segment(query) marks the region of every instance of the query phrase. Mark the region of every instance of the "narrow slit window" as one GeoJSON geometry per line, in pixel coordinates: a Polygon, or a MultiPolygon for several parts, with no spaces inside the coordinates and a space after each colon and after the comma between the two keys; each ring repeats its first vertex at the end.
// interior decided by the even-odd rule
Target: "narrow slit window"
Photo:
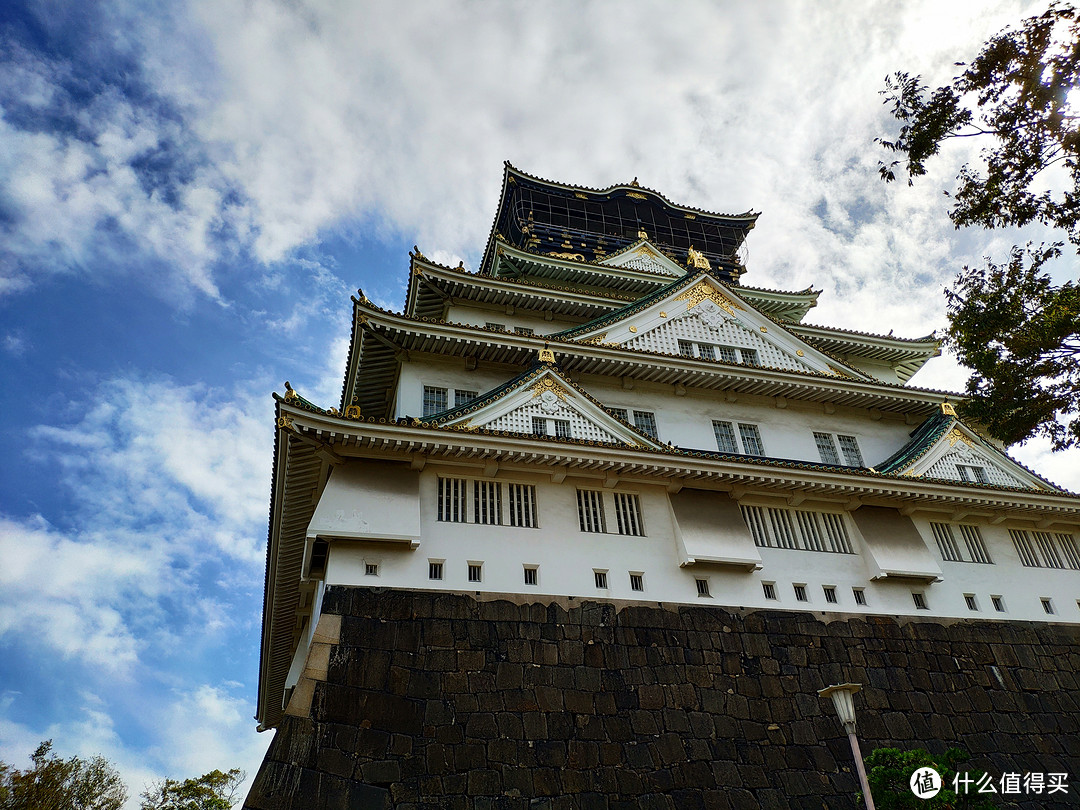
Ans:
{"type": "Polygon", "coordinates": [[[501,486],[500,482],[477,480],[474,482],[474,523],[497,525],[501,524],[501,486]]]}
{"type": "Polygon", "coordinates": [[[999,595],[991,595],[991,601],[993,606],[996,612],[1005,612],[1006,610],[1004,602],[1003,597],[999,595]]]}
{"type": "Polygon", "coordinates": [[[913,601],[916,608],[922,610],[928,609],[928,605],[924,594],[920,592],[912,592],[913,601]]]}
{"type": "Polygon", "coordinates": [[[703,597],[710,597],[710,591],[708,579],[698,578],[696,581],[696,587],[698,596],[703,597]]]}
{"type": "Polygon", "coordinates": [[[823,586],[823,592],[826,603],[837,604],[837,594],[835,586],[823,586]]]}
{"type": "Polygon", "coordinates": [[[1051,598],[1041,598],[1041,602],[1044,612],[1049,615],[1053,615],[1055,611],[1051,598]]]}
{"type": "Polygon", "coordinates": [[[509,495],[509,524],[514,527],[529,528],[537,528],[535,487],[531,485],[510,483],[508,487],[509,495]]]}
{"type": "Polygon", "coordinates": [[[974,594],[965,594],[964,597],[967,608],[971,611],[978,611],[978,608],[976,598],[974,594]]]}
{"type": "Polygon", "coordinates": [[[853,593],[854,599],[857,605],[864,606],[867,604],[865,593],[865,590],[861,588],[853,588],[853,593]]]}
{"type": "Polygon", "coordinates": [[[776,600],[777,598],[775,584],[771,582],[763,582],[762,585],[765,599],[770,600],[776,600]]]}
{"type": "Polygon", "coordinates": [[[585,532],[602,533],[606,531],[603,509],[602,493],[594,490],[579,490],[577,492],[577,501],[580,531],[585,532]]]}
{"type": "Polygon", "coordinates": [[[795,584],[793,587],[795,597],[797,601],[804,602],[808,602],[808,597],[805,584],[795,584]]]}

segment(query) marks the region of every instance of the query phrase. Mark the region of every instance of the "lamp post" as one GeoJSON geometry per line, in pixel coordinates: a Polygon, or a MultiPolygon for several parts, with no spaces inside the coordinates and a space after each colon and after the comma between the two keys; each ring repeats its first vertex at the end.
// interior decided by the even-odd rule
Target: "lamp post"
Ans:
{"type": "Polygon", "coordinates": [[[855,710],[852,696],[862,688],[860,684],[846,683],[828,687],[818,691],[819,697],[831,697],[838,715],[848,735],[867,810],[875,810],[873,799],[868,782],[861,752],[855,733],[855,710]]]}

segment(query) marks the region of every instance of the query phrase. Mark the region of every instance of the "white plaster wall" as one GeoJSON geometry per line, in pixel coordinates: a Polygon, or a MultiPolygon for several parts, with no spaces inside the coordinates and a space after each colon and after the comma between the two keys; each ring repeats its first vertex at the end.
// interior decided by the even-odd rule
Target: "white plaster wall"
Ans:
{"type": "Polygon", "coordinates": [[[554,315],[550,321],[542,314],[537,314],[535,310],[513,309],[509,312],[504,308],[488,310],[470,306],[452,305],[448,308],[447,321],[460,324],[479,326],[484,326],[488,323],[499,323],[511,332],[517,327],[532,328],[537,335],[545,335],[561,331],[583,323],[582,319],[565,319],[554,315]]]}
{"type": "MultiPolygon", "coordinates": [[[[995,565],[942,562],[929,528],[929,516],[917,515],[914,519],[931,555],[943,568],[943,581],[930,584],[907,580],[869,581],[864,541],[851,519],[845,520],[856,554],[760,548],[764,567],[755,572],[712,566],[679,567],[666,490],[658,486],[619,484],[617,490],[638,493],[647,536],[637,537],[580,532],[577,519],[576,488],[603,489],[599,480],[569,477],[561,484],[553,484],[548,476],[500,472],[495,480],[531,483],[536,487],[539,527],[534,529],[436,521],[436,491],[438,474],[480,478],[479,469],[428,466],[421,475],[421,545],[413,551],[381,543],[333,542],[326,572],[326,584],[481,592],[571,596],[582,599],[616,599],[833,612],[968,618],[1080,621],[1080,571],[1022,568],[1004,526],[979,525],[995,565]],[[444,561],[444,580],[434,582],[427,577],[429,560],[444,561]],[[523,565],[539,566],[538,586],[524,586],[523,565]],[[483,563],[482,583],[468,582],[467,567],[470,562],[483,563]],[[608,589],[597,589],[593,580],[595,569],[608,570],[608,589]],[[631,591],[629,572],[643,573],[645,591],[631,591]],[[708,578],[711,597],[698,597],[695,578],[708,578]],[[929,610],[916,610],[911,591],[924,592],[929,610]],[[1052,598],[1057,612],[1053,617],[1044,613],[1039,598],[1052,598]],[[980,610],[972,613],[965,604],[964,593],[975,593],[980,610]],[[762,582],[775,582],[777,600],[766,600],[762,582]],[[990,595],[1002,595],[1007,612],[994,612],[990,595]],[[822,586],[836,587],[837,604],[826,603],[822,586]],[[798,602],[792,585],[805,584],[808,601],[798,602]],[[853,588],[864,588],[867,606],[856,606],[853,588]],[[378,565],[378,575],[365,574],[367,563],[378,565]]],[[[616,525],[609,494],[606,513],[609,530],[616,525]]]]}

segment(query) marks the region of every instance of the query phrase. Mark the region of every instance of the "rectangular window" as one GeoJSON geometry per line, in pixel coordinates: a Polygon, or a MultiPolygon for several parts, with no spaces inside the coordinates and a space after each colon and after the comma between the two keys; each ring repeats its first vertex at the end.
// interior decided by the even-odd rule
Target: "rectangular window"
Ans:
{"type": "Polygon", "coordinates": [[[702,578],[698,578],[696,581],[696,586],[698,597],[710,597],[709,580],[702,578]]]}
{"type": "Polygon", "coordinates": [[[831,434],[814,431],[814,437],[822,463],[840,465],[840,459],[831,434]]]}
{"type": "Polygon", "coordinates": [[[828,603],[837,604],[837,597],[836,588],[833,586],[823,586],[823,590],[825,601],[828,603]]]}
{"type": "Polygon", "coordinates": [[[441,412],[447,409],[447,388],[429,386],[425,385],[423,389],[423,416],[427,417],[441,412]]]}
{"type": "Polygon", "coordinates": [[[468,582],[482,582],[482,563],[476,563],[470,562],[468,565],[468,582]]]}
{"type": "Polygon", "coordinates": [[[540,436],[547,436],[547,418],[532,416],[532,434],[540,436]]]}
{"type": "Polygon", "coordinates": [[[627,409],[619,408],[609,408],[607,409],[613,416],[627,423],[628,419],[628,414],[627,409]]]}
{"type": "Polygon", "coordinates": [[[1064,559],[1068,567],[1075,570],[1080,570],[1080,556],[1074,536],[1064,533],[1057,533],[1056,538],[1064,559]]]}
{"type": "Polygon", "coordinates": [[[720,360],[730,363],[737,363],[738,359],[735,348],[724,346],[717,347],[720,360]]]}
{"type": "Polygon", "coordinates": [[[1005,607],[1003,599],[1000,595],[992,595],[991,598],[992,604],[996,612],[1005,612],[1005,607]]]}
{"type": "Polygon", "coordinates": [[[537,527],[536,510],[536,502],[535,487],[531,485],[509,483],[508,487],[509,501],[509,525],[515,527],[533,528],[537,527]]]}
{"type": "Polygon", "coordinates": [[[694,357],[694,345],[692,342],[684,340],[679,340],[678,343],[680,355],[688,357],[694,357]]]}
{"type": "Polygon", "coordinates": [[[538,583],[538,569],[534,566],[524,566],[523,570],[524,578],[524,584],[528,586],[536,586],[538,583]]]}
{"type": "Polygon", "coordinates": [[[554,419],[554,435],[559,438],[571,438],[570,422],[569,420],[559,419],[554,419]]]}
{"type": "Polygon", "coordinates": [[[635,427],[643,433],[655,439],[658,438],[657,426],[654,413],[635,410],[633,412],[635,427]]]}
{"type": "Polygon", "coordinates": [[[950,525],[932,522],[930,525],[939,549],[942,559],[946,561],[961,561],[960,553],[950,525]]]}
{"type": "Polygon", "coordinates": [[[643,573],[635,573],[631,572],[629,575],[631,591],[644,591],[643,580],[643,573]]]}
{"type": "Polygon", "coordinates": [[[640,536],[644,535],[639,499],[636,494],[615,492],[614,498],[618,529],[618,533],[623,535],[640,536]]]}
{"type": "Polygon", "coordinates": [[[378,576],[379,568],[378,563],[365,563],[365,575],[370,576],[378,576]]]}
{"type": "Polygon", "coordinates": [[[1014,544],[1014,546],[1022,563],[1026,567],[1043,567],[1042,563],[1036,554],[1032,545],[1029,532],[1022,530],[1016,530],[1010,529],[1009,532],[1014,544]]]}
{"type": "Polygon", "coordinates": [[[443,580],[443,571],[444,561],[435,561],[429,560],[429,580],[443,580]]]}
{"type": "Polygon", "coordinates": [[[736,443],[735,433],[731,422],[713,420],[714,433],[719,451],[727,453],[738,453],[739,449],[736,443]]]}
{"type": "Polygon", "coordinates": [[[955,562],[967,562],[988,564],[992,563],[977,526],[961,524],[957,526],[963,543],[958,542],[952,527],[948,524],[930,522],[931,529],[943,560],[955,562]]]}
{"type": "Polygon", "coordinates": [[[438,477],[438,511],[437,520],[443,522],[467,522],[467,492],[465,479],[438,477]]]}
{"type": "Polygon", "coordinates": [[[837,434],[837,440],[844,458],[844,462],[846,466],[861,467],[864,465],[863,459],[855,436],[843,435],[837,434]]]}
{"type": "Polygon", "coordinates": [[[755,349],[740,349],[742,364],[750,366],[759,366],[758,352],[755,349]]]}
{"type": "Polygon", "coordinates": [[[775,587],[775,584],[771,582],[763,582],[762,585],[765,599],[770,600],[776,600],[777,598],[775,587]]]}
{"type": "Polygon", "coordinates": [[[967,553],[967,560],[974,563],[992,564],[992,561],[986,549],[979,530],[976,526],[961,524],[959,527],[961,535],[964,540],[967,553]]]}
{"type": "Polygon", "coordinates": [[[521,335],[530,336],[534,335],[534,330],[531,328],[517,326],[513,328],[515,333],[521,335]]]}
{"type": "Polygon", "coordinates": [[[474,480],[474,523],[501,525],[501,483],[493,481],[474,480]]]}
{"type": "Polygon", "coordinates": [[[455,407],[459,407],[469,403],[477,398],[478,394],[476,391],[472,391],[457,389],[455,389],[454,395],[455,407]]]}
{"type": "Polygon", "coordinates": [[[976,466],[964,465],[957,464],[957,471],[962,481],[973,482],[984,484],[989,483],[985,468],[976,466]]]}
{"type": "Polygon", "coordinates": [[[1046,567],[1055,568],[1064,568],[1062,563],[1052,536],[1046,532],[1036,531],[1032,533],[1040,557],[1043,561],[1046,567]]]}
{"type": "Polygon", "coordinates": [[[757,456],[765,456],[764,451],[758,427],[752,424],[739,423],[738,428],[743,447],[743,452],[748,455],[757,456]]]}
{"type": "Polygon", "coordinates": [[[916,608],[922,610],[929,609],[924,594],[920,592],[912,592],[913,601],[916,608]]]}
{"type": "Polygon", "coordinates": [[[709,344],[698,344],[697,347],[699,356],[703,359],[712,360],[716,360],[716,354],[715,347],[709,344]]]}
{"type": "Polygon", "coordinates": [[[765,547],[849,554],[854,554],[842,516],[838,514],[748,505],[741,505],[742,515],[757,546],[765,547]]]}
{"type": "Polygon", "coordinates": [[[855,601],[857,605],[865,606],[867,603],[864,589],[860,588],[853,588],[853,594],[855,601]]]}
{"type": "Polygon", "coordinates": [[[1073,536],[1065,533],[1052,534],[1047,532],[1010,529],[1009,532],[1021,561],[1024,566],[1080,570],[1080,557],[1073,536]]]}
{"type": "Polygon", "coordinates": [[[1041,598],[1041,602],[1044,612],[1049,615],[1053,615],[1055,612],[1051,598],[1041,598]]]}
{"type": "Polygon", "coordinates": [[[594,570],[594,581],[596,589],[608,589],[607,572],[605,571],[600,571],[594,570]]]}
{"type": "Polygon", "coordinates": [[[807,602],[808,598],[805,584],[794,584],[793,588],[796,600],[802,602],[807,602]]]}
{"type": "Polygon", "coordinates": [[[502,324],[493,322],[486,322],[484,326],[488,329],[498,331],[506,331],[506,327],[502,324]]]}
{"type": "Polygon", "coordinates": [[[978,608],[975,595],[973,594],[964,594],[964,597],[967,608],[971,611],[978,611],[978,608]]]}
{"type": "Polygon", "coordinates": [[[579,490],[577,492],[577,501],[580,531],[587,532],[602,533],[606,531],[603,509],[602,493],[594,490],[579,490]]]}

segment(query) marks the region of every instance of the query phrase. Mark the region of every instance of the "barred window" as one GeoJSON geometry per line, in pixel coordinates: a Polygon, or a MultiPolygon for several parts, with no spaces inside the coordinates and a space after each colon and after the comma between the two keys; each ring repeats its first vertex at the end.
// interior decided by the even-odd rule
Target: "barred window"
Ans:
{"type": "Polygon", "coordinates": [[[749,424],[739,423],[738,428],[743,447],[743,452],[748,455],[757,456],[764,456],[764,450],[759,431],[757,425],[749,424]]]}
{"type": "Polygon", "coordinates": [[[833,513],[749,505],[741,505],[742,514],[756,545],[762,547],[854,554],[842,515],[833,513]]]}
{"type": "Polygon", "coordinates": [[[533,528],[537,527],[536,510],[536,502],[535,487],[531,485],[510,483],[508,487],[509,501],[509,525],[516,527],[533,528]]]}
{"type": "Polygon", "coordinates": [[[840,459],[831,434],[814,431],[814,436],[818,451],[822,462],[828,464],[840,465],[840,459]]]}
{"type": "Polygon", "coordinates": [[[629,576],[631,589],[633,591],[644,591],[643,580],[643,574],[630,572],[629,576]]]}
{"type": "Polygon", "coordinates": [[[709,579],[701,578],[697,578],[696,581],[697,594],[701,597],[709,597],[710,595],[709,579]]]}
{"type": "Polygon", "coordinates": [[[425,385],[423,389],[423,416],[427,417],[441,412],[447,410],[447,389],[445,388],[425,385]]]}
{"type": "Polygon", "coordinates": [[[866,601],[865,590],[861,588],[853,588],[853,594],[855,601],[857,605],[865,606],[867,603],[866,601]]]}
{"type": "Polygon", "coordinates": [[[712,360],[716,360],[716,347],[709,344],[698,344],[697,347],[699,356],[703,359],[712,360]]]}
{"type": "Polygon", "coordinates": [[[729,453],[738,453],[739,449],[736,443],[735,433],[731,422],[713,420],[714,433],[719,451],[729,453]]]}
{"type": "Polygon", "coordinates": [[[692,342],[684,340],[679,340],[678,343],[680,355],[688,357],[694,357],[694,345],[692,342]]]}
{"type": "Polygon", "coordinates": [[[1051,598],[1041,598],[1041,602],[1043,609],[1046,614],[1053,615],[1055,612],[1051,598]]]}
{"type": "Polygon", "coordinates": [[[848,466],[862,467],[864,464],[862,456],[855,436],[837,434],[837,438],[839,445],[844,457],[844,463],[848,466]]]}
{"type": "Polygon", "coordinates": [[[558,419],[554,419],[554,435],[559,438],[571,438],[570,424],[570,420],[558,419]]]}
{"type": "Polygon", "coordinates": [[[828,603],[836,604],[838,602],[837,597],[836,588],[833,586],[823,586],[823,592],[825,600],[828,603]]]}
{"type": "Polygon", "coordinates": [[[532,416],[532,432],[534,435],[545,436],[547,435],[547,419],[542,417],[532,416]]]}
{"type": "Polygon", "coordinates": [[[435,561],[429,560],[429,580],[443,580],[443,573],[444,561],[435,561]]]}
{"type": "Polygon", "coordinates": [[[627,409],[621,408],[607,408],[608,412],[617,418],[625,422],[628,421],[628,414],[627,409]]]}
{"type": "Polygon", "coordinates": [[[1080,559],[1074,537],[1064,533],[1052,534],[1047,532],[1010,529],[1009,532],[1022,563],[1025,567],[1037,567],[1080,570],[1080,559]]]}
{"type": "Polygon", "coordinates": [[[759,366],[759,360],[757,351],[753,349],[740,349],[742,364],[750,366],[759,366]]]}
{"type": "Polygon", "coordinates": [[[594,579],[595,587],[599,589],[607,589],[608,585],[607,572],[594,570],[594,579]]]}
{"type": "Polygon", "coordinates": [[[718,346],[719,359],[725,362],[732,363],[738,363],[738,357],[734,348],[726,346],[718,346]]]}
{"type": "Polygon", "coordinates": [[[594,490],[585,490],[577,489],[577,502],[580,531],[587,532],[602,533],[606,531],[603,507],[602,493],[594,490]]]}
{"type": "Polygon", "coordinates": [[[469,562],[468,565],[468,582],[482,582],[482,563],[469,562]]]}
{"type": "Polygon", "coordinates": [[[445,522],[467,522],[467,492],[465,479],[438,477],[438,521],[445,522]]]}
{"type": "Polygon", "coordinates": [[[775,587],[775,583],[769,582],[763,582],[762,585],[765,599],[770,600],[776,600],[777,598],[775,587]]]}
{"type": "Polygon", "coordinates": [[[633,413],[635,426],[638,430],[654,439],[658,438],[657,426],[655,416],[652,412],[634,410],[633,413]]]}
{"type": "Polygon", "coordinates": [[[794,584],[793,588],[796,600],[802,602],[808,602],[808,597],[805,584],[794,584]]]}
{"type": "Polygon", "coordinates": [[[967,608],[971,611],[978,611],[978,608],[976,598],[974,594],[964,594],[964,597],[967,608]]]}
{"type": "Polygon", "coordinates": [[[369,576],[378,576],[379,571],[379,567],[377,563],[365,563],[365,574],[369,576]]]}
{"type": "Polygon", "coordinates": [[[501,483],[493,481],[474,480],[474,522],[476,523],[501,525],[501,483]]]}
{"type": "Polygon", "coordinates": [[[912,592],[913,601],[916,609],[925,610],[929,608],[924,594],[920,592],[912,592]]]}
{"type": "Polygon", "coordinates": [[[958,475],[962,481],[985,484],[990,483],[985,468],[978,466],[957,464],[958,475]]]}
{"type": "Polygon", "coordinates": [[[478,394],[476,391],[471,391],[459,389],[455,389],[454,395],[455,407],[459,407],[469,403],[477,398],[478,394]]]}
{"type": "Polygon", "coordinates": [[[526,327],[515,326],[513,331],[517,334],[521,335],[530,336],[534,335],[534,329],[526,327]]]}
{"type": "Polygon", "coordinates": [[[524,584],[530,586],[536,586],[538,583],[538,569],[534,566],[524,566],[523,570],[524,578],[524,584]]]}
{"type": "Polygon", "coordinates": [[[506,331],[506,326],[502,324],[493,322],[486,322],[484,326],[488,329],[498,331],[506,331]]]}
{"type": "Polygon", "coordinates": [[[1004,605],[1003,597],[999,595],[992,595],[991,600],[995,611],[1000,612],[1006,612],[1005,603],[1004,605]]]}
{"type": "Polygon", "coordinates": [[[639,499],[636,494],[614,492],[615,510],[617,519],[618,533],[623,535],[644,536],[639,499]]]}

